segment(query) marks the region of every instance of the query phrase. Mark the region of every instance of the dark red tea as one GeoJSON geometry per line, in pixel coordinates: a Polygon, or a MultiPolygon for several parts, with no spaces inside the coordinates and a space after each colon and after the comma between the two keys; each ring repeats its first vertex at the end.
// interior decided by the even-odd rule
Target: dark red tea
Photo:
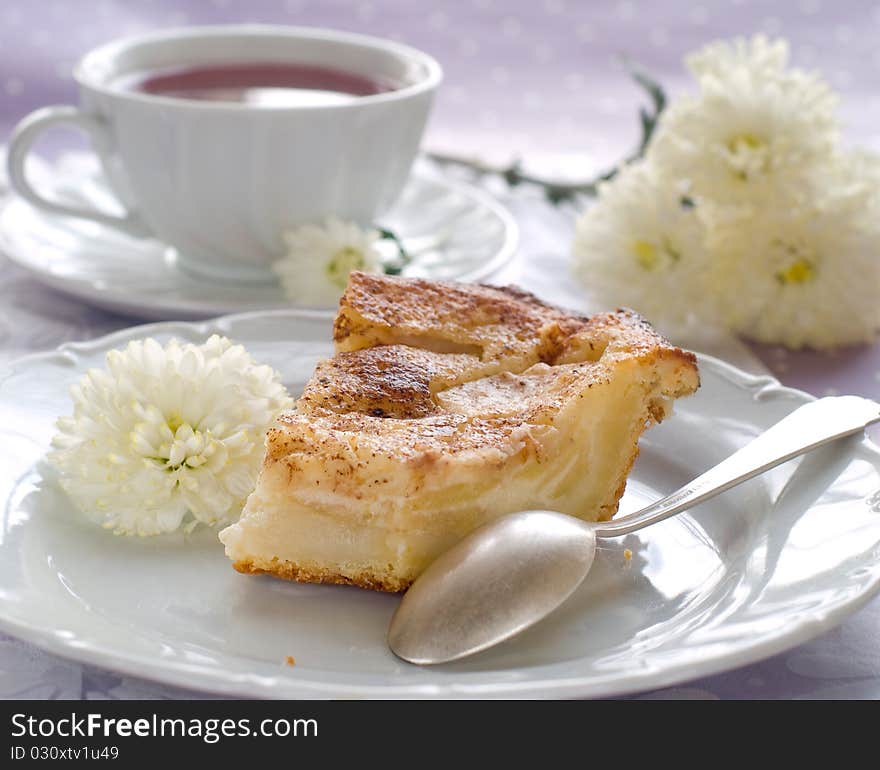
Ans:
{"type": "Polygon", "coordinates": [[[356,98],[395,90],[395,85],[346,71],[314,65],[273,62],[238,63],[199,65],[147,71],[126,76],[116,83],[119,87],[144,93],[189,100],[231,102],[271,106],[321,105],[347,102],[356,98]]]}

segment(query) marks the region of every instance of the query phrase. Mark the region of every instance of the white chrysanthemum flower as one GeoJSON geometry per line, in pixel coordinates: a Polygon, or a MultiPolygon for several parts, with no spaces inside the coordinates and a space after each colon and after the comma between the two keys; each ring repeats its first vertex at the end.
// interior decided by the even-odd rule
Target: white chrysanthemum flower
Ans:
{"type": "Polygon", "coordinates": [[[183,524],[188,531],[199,522],[210,525],[228,523],[237,516],[256,481],[266,429],[291,400],[273,368],[256,364],[243,347],[215,334],[204,345],[182,344],[173,339],[163,347],[153,339],[131,341],[125,349],[108,352],[105,369],[90,369],[72,389],[74,415],[59,419],[49,460],[59,471],[61,485],[77,506],[91,519],[118,534],[151,535],[175,531],[183,524]]]}
{"type": "Polygon", "coordinates": [[[827,84],[817,76],[796,69],[784,70],[788,52],[783,43],[768,43],[757,38],[750,43],[714,43],[689,60],[701,87],[698,96],[684,96],[664,113],[648,154],[668,178],[689,181],[693,195],[711,200],[715,205],[762,205],[803,185],[803,174],[832,156],[840,132],[835,114],[836,97],[827,84]]]}
{"type": "Polygon", "coordinates": [[[651,164],[641,162],[626,167],[612,180],[601,185],[597,202],[586,211],[577,223],[575,239],[573,268],[577,277],[598,300],[613,306],[628,306],[643,314],[654,324],[667,331],[678,330],[697,320],[705,320],[713,315],[703,287],[706,263],[702,240],[702,226],[693,209],[683,205],[681,192],[673,184],[659,178],[651,164]]]}
{"type": "Polygon", "coordinates": [[[349,273],[356,270],[361,272],[382,273],[382,256],[376,246],[381,234],[374,230],[366,230],[353,223],[330,217],[323,225],[309,224],[301,226],[285,233],[287,255],[273,264],[273,270],[279,277],[288,298],[298,304],[313,306],[336,305],[347,284],[349,273]]]}
{"type": "Polygon", "coordinates": [[[784,39],[769,40],[765,35],[758,34],[750,38],[737,37],[731,40],[714,41],[686,57],[685,61],[688,68],[697,79],[708,78],[724,79],[730,72],[744,68],[767,77],[778,76],[786,69],[789,59],[789,45],[784,39]]]}
{"type": "Polygon", "coordinates": [[[726,324],[733,330],[761,342],[781,344],[794,349],[809,347],[819,349],[869,342],[880,328],[880,230],[876,188],[857,179],[850,182],[827,177],[821,180],[832,191],[807,193],[792,199],[778,199],[773,206],[746,211],[742,215],[716,221],[708,230],[707,244],[712,258],[710,286],[726,324]]]}

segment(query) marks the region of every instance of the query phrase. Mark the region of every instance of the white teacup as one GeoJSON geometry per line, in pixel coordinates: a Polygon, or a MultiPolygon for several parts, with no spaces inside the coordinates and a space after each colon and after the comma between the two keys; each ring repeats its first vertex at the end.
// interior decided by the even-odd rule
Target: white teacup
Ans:
{"type": "Polygon", "coordinates": [[[420,143],[434,93],[442,78],[440,66],[428,55],[395,42],[342,32],[304,28],[245,25],[220,27],[195,27],[120,40],[93,50],[82,58],[73,73],[80,90],[80,107],[50,106],[32,113],[18,125],[11,139],[7,157],[9,177],[15,191],[35,206],[53,213],[89,219],[140,236],[155,236],[175,249],[181,267],[209,277],[231,280],[268,280],[271,263],[283,253],[283,231],[333,215],[368,225],[391,205],[405,184],[420,143]],[[228,101],[202,101],[141,92],[125,84],[135,73],[211,65],[258,63],[288,63],[333,69],[392,84],[394,89],[330,104],[271,105],[228,101]],[[108,180],[127,213],[123,217],[48,200],[32,187],[24,173],[26,155],[40,132],[58,123],[73,124],[88,133],[108,180]]]}

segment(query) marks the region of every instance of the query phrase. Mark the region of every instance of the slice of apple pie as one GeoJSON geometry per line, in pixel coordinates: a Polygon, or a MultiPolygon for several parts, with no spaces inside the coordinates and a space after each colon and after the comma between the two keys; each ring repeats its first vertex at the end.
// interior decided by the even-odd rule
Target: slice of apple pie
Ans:
{"type": "Polygon", "coordinates": [[[635,313],[625,310],[582,317],[559,310],[518,289],[444,283],[352,273],[334,325],[336,356],[320,363],[297,403],[269,432],[261,475],[239,521],[219,534],[228,555],[239,572],[269,574],[297,581],[343,583],[389,591],[403,591],[434,558],[479,524],[505,513],[526,509],[554,509],[590,520],[606,520],[615,514],[644,429],[668,415],[671,399],[694,392],[700,382],[694,355],[671,346],[635,313]]]}

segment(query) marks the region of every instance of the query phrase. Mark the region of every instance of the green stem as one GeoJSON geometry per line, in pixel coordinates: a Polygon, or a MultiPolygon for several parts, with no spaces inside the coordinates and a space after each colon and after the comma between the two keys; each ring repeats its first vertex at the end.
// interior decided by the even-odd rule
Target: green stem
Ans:
{"type": "Polygon", "coordinates": [[[524,172],[520,161],[516,160],[508,165],[496,165],[471,157],[433,151],[426,152],[427,156],[440,165],[464,167],[473,170],[480,176],[488,175],[501,177],[512,187],[525,183],[541,187],[548,200],[555,204],[574,199],[581,195],[596,196],[600,182],[612,179],[622,167],[643,157],[657,126],[661,114],[666,106],[666,96],[661,86],[633,64],[627,57],[621,57],[623,64],[632,78],[648,95],[651,106],[639,108],[641,136],[637,148],[617,166],[602,173],[590,180],[572,183],[567,183],[524,172]]]}
{"type": "Polygon", "coordinates": [[[512,187],[524,183],[535,185],[543,188],[548,198],[555,203],[580,195],[595,195],[598,181],[611,177],[605,174],[590,182],[566,183],[548,179],[522,171],[521,164],[518,160],[507,166],[496,165],[474,158],[433,151],[427,151],[427,157],[442,165],[451,165],[468,168],[482,175],[492,175],[502,177],[512,187]]]}
{"type": "Polygon", "coordinates": [[[386,264],[383,269],[385,273],[391,275],[400,275],[405,267],[412,261],[412,257],[406,249],[402,241],[395,233],[387,229],[379,228],[380,239],[392,241],[396,246],[398,250],[398,255],[396,261],[386,264]]]}

